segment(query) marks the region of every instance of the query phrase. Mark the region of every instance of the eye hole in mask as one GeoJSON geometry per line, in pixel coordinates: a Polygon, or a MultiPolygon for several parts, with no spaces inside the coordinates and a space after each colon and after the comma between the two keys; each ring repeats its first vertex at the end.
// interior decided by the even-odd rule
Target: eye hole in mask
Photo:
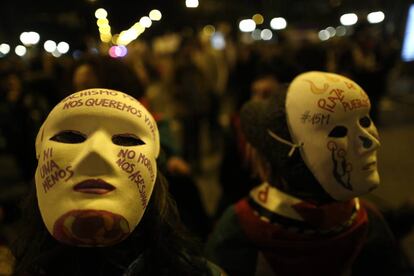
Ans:
{"type": "Polygon", "coordinates": [[[359,123],[362,127],[367,128],[371,125],[371,119],[367,116],[363,116],[365,117],[360,118],[359,123]]]}
{"type": "Polygon", "coordinates": [[[86,139],[86,135],[83,134],[79,132],[71,130],[66,130],[58,133],[51,137],[50,140],[55,141],[61,143],[75,144],[84,142],[86,139]]]}
{"type": "Polygon", "coordinates": [[[345,137],[347,134],[347,128],[344,126],[335,126],[330,132],[328,135],[329,137],[338,138],[345,137]]]}
{"type": "Polygon", "coordinates": [[[146,144],[142,140],[138,138],[134,135],[130,134],[117,134],[119,135],[114,135],[112,138],[112,142],[117,145],[124,146],[133,146],[142,145],[146,144]]]}

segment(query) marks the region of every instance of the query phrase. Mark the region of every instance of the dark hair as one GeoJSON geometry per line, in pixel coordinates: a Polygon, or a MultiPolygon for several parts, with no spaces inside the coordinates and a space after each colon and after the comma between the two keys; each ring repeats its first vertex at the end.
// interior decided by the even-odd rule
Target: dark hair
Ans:
{"type": "Polygon", "coordinates": [[[62,244],[55,240],[48,232],[42,221],[36,198],[34,184],[31,192],[24,205],[24,218],[21,232],[12,249],[16,258],[15,275],[123,275],[128,267],[128,275],[209,275],[209,270],[206,262],[201,256],[201,252],[196,241],[192,239],[180,221],[175,202],[168,193],[168,183],[162,174],[158,171],[157,177],[152,196],[142,219],[136,228],[126,240],[114,246],[108,247],[75,247],[62,244]],[[137,262],[138,259],[143,261],[137,262]]]}
{"type": "Polygon", "coordinates": [[[292,141],[286,118],[285,104],[287,91],[287,85],[284,85],[280,90],[269,98],[264,100],[249,101],[243,106],[240,114],[242,130],[247,140],[270,165],[271,173],[269,180],[270,184],[287,193],[300,198],[320,202],[332,201],[333,199],[325,192],[306,165],[297,149],[291,157],[287,156],[291,148],[287,145],[277,141],[269,135],[268,129],[280,137],[288,141],[292,141]]]}

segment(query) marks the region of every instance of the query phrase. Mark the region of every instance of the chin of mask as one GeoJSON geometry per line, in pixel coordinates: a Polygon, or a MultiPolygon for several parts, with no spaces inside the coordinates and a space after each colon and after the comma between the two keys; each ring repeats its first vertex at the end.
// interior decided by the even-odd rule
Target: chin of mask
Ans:
{"type": "Polygon", "coordinates": [[[300,152],[304,161],[324,189],[336,200],[346,200],[371,191],[379,185],[379,175],[377,169],[377,150],[380,144],[377,130],[369,116],[370,104],[369,99],[361,87],[352,80],[336,74],[321,72],[309,72],[300,75],[294,79],[288,89],[286,101],[286,110],[288,124],[294,144],[301,145],[300,152]]]}
{"type": "Polygon", "coordinates": [[[159,136],[156,124],[152,116],[137,100],[122,92],[105,89],[89,89],[72,94],[55,106],[43,124],[36,138],[36,151],[38,162],[35,178],[38,202],[42,218],[47,229],[54,238],[63,243],[79,246],[107,246],[115,244],[125,239],[139,223],[144,213],[153,189],[157,173],[156,160],[159,153],[159,136]]]}

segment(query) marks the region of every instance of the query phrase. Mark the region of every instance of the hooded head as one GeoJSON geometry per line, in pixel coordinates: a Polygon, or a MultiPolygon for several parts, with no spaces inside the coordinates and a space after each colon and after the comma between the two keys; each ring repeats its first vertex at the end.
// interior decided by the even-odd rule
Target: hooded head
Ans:
{"type": "Polygon", "coordinates": [[[273,171],[282,178],[285,191],[300,197],[324,196],[324,194],[338,201],[344,201],[371,191],[378,186],[379,182],[376,153],[380,143],[377,131],[369,116],[370,104],[368,97],[361,87],[350,79],[334,74],[322,72],[307,72],[296,77],[284,92],[283,90],[278,97],[259,104],[252,104],[247,105],[242,116],[242,127],[244,122],[247,139],[264,155],[273,171]]]}

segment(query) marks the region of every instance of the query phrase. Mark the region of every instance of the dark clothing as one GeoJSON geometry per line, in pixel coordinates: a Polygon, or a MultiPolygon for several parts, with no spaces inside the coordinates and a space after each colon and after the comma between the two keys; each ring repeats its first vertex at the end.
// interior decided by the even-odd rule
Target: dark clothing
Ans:
{"type": "Polygon", "coordinates": [[[392,235],[379,212],[370,205],[362,204],[351,225],[346,229],[338,233],[327,236],[295,232],[279,224],[270,223],[261,219],[246,199],[242,199],[236,204],[228,208],[217,225],[207,245],[207,254],[211,260],[219,265],[230,275],[306,275],[331,276],[344,275],[399,275],[399,255],[392,235]]]}
{"type": "Polygon", "coordinates": [[[246,141],[241,129],[240,122],[240,115],[235,113],[231,119],[231,124],[229,130],[225,133],[223,157],[220,166],[219,177],[219,181],[222,191],[218,206],[216,213],[216,217],[219,218],[226,209],[229,206],[235,203],[245,196],[252,188],[260,184],[261,180],[253,175],[252,171],[246,161],[246,141]]]}

